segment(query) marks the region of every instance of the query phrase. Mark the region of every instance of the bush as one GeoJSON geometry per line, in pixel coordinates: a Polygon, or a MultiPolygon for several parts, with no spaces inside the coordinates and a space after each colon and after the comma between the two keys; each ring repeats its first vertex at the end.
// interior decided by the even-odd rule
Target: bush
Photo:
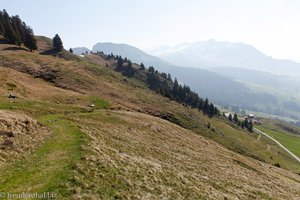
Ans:
{"type": "Polygon", "coordinates": [[[273,165],[279,168],[281,168],[280,164],[278,163],[276,163],[273,165]]]}

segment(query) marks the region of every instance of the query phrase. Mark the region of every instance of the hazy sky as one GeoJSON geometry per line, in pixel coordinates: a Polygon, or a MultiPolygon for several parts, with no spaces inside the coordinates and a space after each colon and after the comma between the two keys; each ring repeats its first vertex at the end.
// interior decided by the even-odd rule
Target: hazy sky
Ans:
{"type": "Polygon", "coordinates": [[[127,43],[143,49],[163,45],[174,45],[185,42],[191,42],[212,39],[235,42],[242,42],[250,44],[272,57],[293,59],[300,62],[300,0],[294,0],[112,0],[38,0],[1,0],[0,8],[7,10],[9,14],[18,14],[26,23],[32,27],[36,34],[52,37],[57,33],[62,37],[65,48],[80,46],[92,47],[97,42],[110,42],[127,43]]]}

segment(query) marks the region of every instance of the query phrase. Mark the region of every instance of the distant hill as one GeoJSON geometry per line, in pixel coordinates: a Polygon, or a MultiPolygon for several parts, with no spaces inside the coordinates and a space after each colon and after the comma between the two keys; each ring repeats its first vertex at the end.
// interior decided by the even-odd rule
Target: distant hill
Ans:
{"type": "Polygon", "coordinates": [[[144,65],[149,66],[171,66],[171,64],[157,57],[150,55],[135,47],[127,44],[123,44],[111,43],[107,42],[105,43],[97,43],[97,44],[93,46],[93,52],[101,51],[106,54],[108,54],[112,53],[116,55],[120,55],[124,57],[130,58],[133,62],[140,64],[142,61],[144,65]]]}
{"type": "Polygon", "coordinates": [[[81,55],[83,53],[89,52],[88,53],[92,51],[85,47],[75,47],[73,48],[72,49],[74,54],[79,55],[81,55]]]}
{"type": "Polygon", "coordinates": [[[187,66],[199,68],[233,67],[252,69],[260,70],[278,74],[290,75],[294,76],[296,75],[300,75],[300,64],[289,60],[285,60],[275,59],[271,57],[267,56],[258,50],[253,46],[242,43],[220,42],[212,39],[212,40],[203,41],[192,43],[185,43],[172,47],[165,46],[153,49],[148,51],[148,52],[161,58],[169,62],[182,66],[187,66]]]}

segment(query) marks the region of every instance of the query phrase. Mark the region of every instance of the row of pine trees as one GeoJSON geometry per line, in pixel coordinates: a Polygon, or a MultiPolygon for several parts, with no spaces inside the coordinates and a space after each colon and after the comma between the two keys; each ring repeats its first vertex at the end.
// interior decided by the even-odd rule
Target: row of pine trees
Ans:
{"type": "Polygon", "coordinates": [[[162,73],[158,72],[152,65],[147,70],[142,62],[140,65],[138,70],[133,67],[132,63],[129,59],[125,58],[124,59],[120,56],[111,54],[106,56],[109,59],[113,59],[117,61],[116,70],[120,72],[124,75],[130,77],[134,76],[134,75],[138,76],[138,71],[140,70],[145,72],[147,77],[145,81],[149,88],[154,91],[170,99],[183,104],[199,110],[211,117],[218,115],[220,115],[220,111],[218,109],[213,103],[209,102],[207,98],[205,100],[200,97],[197,93],[191,90],[189,86],[179,84],[176,78],[173,81],[170,74],[162,73]]]}
{"type": "Polygon", "coordinates": [[[26,48],[27,47],[30,51],[37,50],[37,42],[32,29],[23,22],[18,15],[14,16],[9,16],[5,9],[4,11],[0,11],[0,33],[8,43],[13,44],[20,46],[23,44],[26,48]]]}
{"type": "Polygon", "coordinates": [[[215,115],[219,115],[219,112],[220,113],[218,109],[214,104],[209,102],[207,98],[205,100],[200,97],[199,96],[196,92],[192,91],[189,86],[179,84],[176,78],[173,81],[170,74],[166,75],[165,73],[160,73],[152,67],[149,67],[147,75],[147,83],[151,89],[157,92],[170,99],[183,104],[197,109],[210,117],[212,117],[215,115]]]}

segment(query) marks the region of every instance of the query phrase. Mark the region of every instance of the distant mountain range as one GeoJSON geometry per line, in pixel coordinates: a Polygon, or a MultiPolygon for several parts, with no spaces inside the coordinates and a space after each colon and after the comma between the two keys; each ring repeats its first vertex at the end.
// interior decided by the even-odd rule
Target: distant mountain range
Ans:
{"type": "Polygon", "coordinates": [[[116,55],[121,55],[122,57],[126,57],[130,59],[134,62],[140,64],[142,61],[144,65],[149,66],[166,66],[166,65],[170,66],[171,64],[157,57],[150,55],[135,47],[127,44],[106,43],[97,43],[97,44],[93,46],[92,50],[93,52],[100,51],[105,52],[103,53],[108,54],[112,53],[116,55]]]}
{"type": "Polygon", "coordinates": [[[275,74],[287,75],[296,76],[294,75],[300,76],[300,64],[289,60],[285,60],[275,59],[264,54],[252,46],[242,43],[220,42],[212,39],[212,40],[203,41],[192,43],[185,43],[172,47],[164,46],[146,51],[153,55],[155,55],[171,63],[175,63],[181,66],[186,66],[198,68],[205,68],[207,69],[223,67],[231,67],[244,68],[265,71],[275,74]]]}
{"type": "MultiPolygon", "coordinates": [[[[180,83],[188,85],[199,94],[203,98],[207,97],[217,104],[230,107],[233,106],[245,109],[283,116],[287,116],[296,119],[300,119],[300,115],[296,114],[300,111],[300,107],[294,107],[290,109],[291,105],[299,105],[293,96],[285,97],[282,96],[293,94],[300,90],[300,85],[299,80],[297,83],[288,76],[284,76],[274,75],[274,70],[270,67],[259,68],[259,59],[277,63],[274,68],[289,72],[284,68],[278,68],[283,62],[292,63],[289,67],[296,71],[299,64],[291,61],[283,61],[270,58],[266,56],[251,46],[239,43],[218,42],[211,40],[204,42],[200,42],[196,44],[183,44],[175,48],[163,47],[156,51],[163,58],[156,57],[128,44],[104,43],[98,43],[91,48],[93,52],[101,52],[108,54],[120,55],[124,58],[126,57],[135,63],[143,63],[146,67],[153,66],[159,71],[168,73],[177,78],[180,83]],[[195,56],[195,61],[203,60],[201,58],[206,57],[205,65],[206,69],[196,68],[196,64],[192,62],[189,58],[195,56]],[[238,63],[243,63],[243,58],[246,64],[238,67],[238,63]],[[223,56],[222,52],[227,53],[227,56],[223,56]],[[256,65],[250,65],[251,62],[256,63],[256,65]],[[161,59],[167,57],[168,61],[161,59]],[[236,55],[242,55],[238,59],[236,55]],[[201,44],[203,48],[199,51],[201,44]],[[256,59],[249,59],[254,56],[256,59]],[[175,60],[168,59],[172,57],[175,60]],[[285,107],[289,104],[289,108],[285,107]]],[[[279,73],[280,70],[275,70],[279,73]]]]}

